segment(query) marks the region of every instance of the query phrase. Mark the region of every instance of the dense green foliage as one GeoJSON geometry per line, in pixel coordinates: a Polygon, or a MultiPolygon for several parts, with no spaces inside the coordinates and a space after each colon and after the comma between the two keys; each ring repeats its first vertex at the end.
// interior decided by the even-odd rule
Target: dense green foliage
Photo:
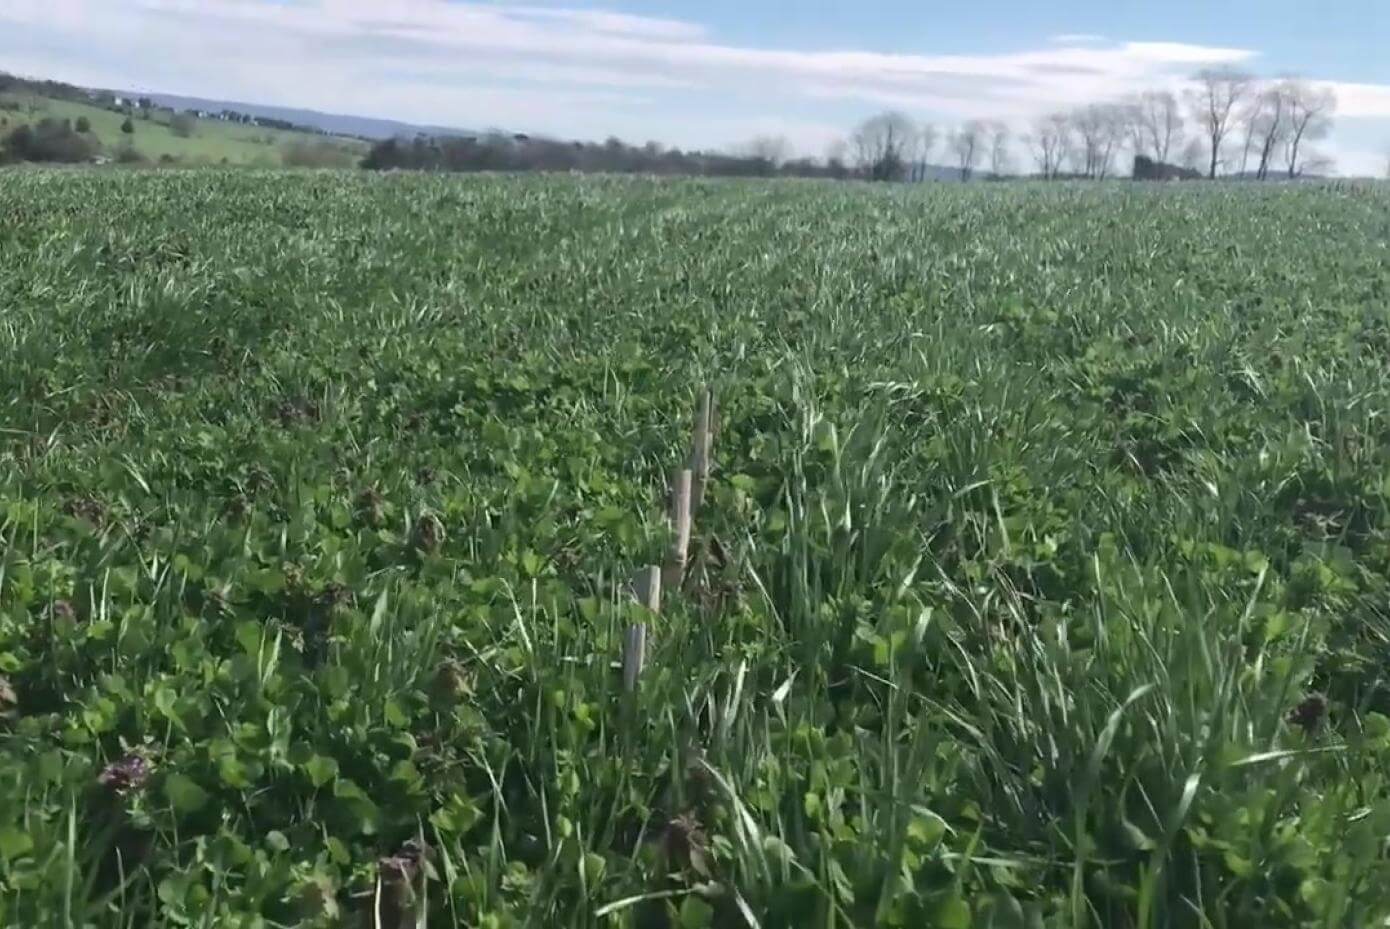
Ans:
{"type": "Polygon", "coordinates": [[[82,130],[80,122],[76,130],[70,120],[44,119],[33,125],[20,125],[0,138],[0,164],[23,161],[36,161],[59,163],[78,163],[90,161],[99,148],[90,136],[90,126],[82,130]]]}
{"type": "Polygon", "coordinates": [[[1371,926],[1390,916],[1390,706],[1384,679],[1390,664],[1390,196],[1378,190],[1004,186],[879,189],[818,184],[189,173],[143,175],[29,171],[0,177],[0,926],[395,925],[409,905],[436,926],[1371,926]],[[721,400],[715,476],[686,590],[650,622],[650,661],[635,703],[624,705],[616,659],[633,616],[621,579],[662,552],[664,477],[684,458],[696,387],[710,382],[721,400]]]}

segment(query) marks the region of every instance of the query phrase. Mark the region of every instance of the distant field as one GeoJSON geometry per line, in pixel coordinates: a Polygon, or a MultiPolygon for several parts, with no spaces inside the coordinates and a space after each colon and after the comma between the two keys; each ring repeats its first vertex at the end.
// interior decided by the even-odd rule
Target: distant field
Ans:
{"type": "Polygon", "coordinates": [[[1217,929],[1385,926],[1390,898],[1390,188],[1220,185],[858,185],[214,171],[33,171],[0,178],[0,926],[409,926],[832,929],[1217,929]],[[656,616],[631,602],[626,580],[670,550],[665,490],[689,452],[692,413],[705,384],[717,394],[713,481],[696,516],[689,567],[656,616]],[[628,626],[646,623],[647,664],[632,695],[620,669],[628,626]]]}
{"type": "Polygon", "coordinates": [[[150,161],[158,161],[165,155],[187,164],[278,167],[283,163],[282,154],[286,146],[297,143],[329,142],[358,157],[366,152],[367,145],[356,140],[329,138],[318,135],[236,124],[213,119],[199,120],[191,137],[179,137],[169,126],[170,110],[156,110],[148,121],[138,113],[132,116],[135,134],[127,135],[119,131],[126,115],[96,106],[24,93],[2,93],[0,101],[18,102],[23,108],[20,112],[0,110],[0,121],[8,120],[8,126],[0,126],[0,136],[25,121],[31,123],[46,117],[75,121],[84,116],[91,122],[93,133],[110,156],[128,144],[150,161]]]}

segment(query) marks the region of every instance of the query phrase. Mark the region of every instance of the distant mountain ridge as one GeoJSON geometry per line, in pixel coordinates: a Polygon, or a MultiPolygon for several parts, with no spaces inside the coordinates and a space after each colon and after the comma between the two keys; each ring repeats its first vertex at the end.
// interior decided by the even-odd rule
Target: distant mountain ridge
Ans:
{"type": "Polygon", "coordinates": [[[226,109],[262,118],[279,119],[320,130],[328,133],[377,140],[400,136],[413,136],[421,133],[438,136],[458,136],[475,135],[473,131],[458,128],[424,125],[387,119],[328,113],[314,110],[239,102],[161,93],[142,93],[114,90],[119,95],[147,97],[160,106],[183,110],[203,110],[216,113],[226,109]]]}

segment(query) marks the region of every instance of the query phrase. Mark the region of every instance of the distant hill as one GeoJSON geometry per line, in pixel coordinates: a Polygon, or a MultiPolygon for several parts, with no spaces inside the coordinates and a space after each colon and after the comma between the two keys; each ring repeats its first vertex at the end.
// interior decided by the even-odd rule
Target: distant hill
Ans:
{"type": "MultiPolygon", "coordinates": [[[[923,181],[961,182],[963,178],[963,173],[960,168],[933,164],[926,164],[919,167],[923,181]]],[[[974,175],[982,177],[987,173],[977,169],[974,175]]]]}
{"type": "Polygon", "coordinates": [[[354,167],[368,149],[368,142],[358,139],[208,118],[198,118],[166,106],[143,107],[105,103],[78,89],[9,81],[0,83],[0,163],[14,156],[7,137],[23,128],[55,139],[77,133],[80,145],[67,147],[81,156],[57,158],[37,154],[37,149],[18,160],[89,160],[191,165],[354,167]]]}
{"type": "MultiPolygon", "coordinates": [[[[915,165],[907,165],[904,170],[909,181],[914,183],[929,182],[943,182],[958,183],[963,181],[964,177],[963,171],[959,167],[929,163],[919,163],[915,165]]],[[[971,180],[983,180],[989,178],[989,171],[977,166],[971,174],[971,180]]]]}
{"type": "MultiPolygon", "coordinates": [[[[421,133],[434,136],[473,135],[473,131],[456,128],[422,125],[386,119],[320,112],[313,110],[157,93],[139,94],[162,106],[180,110],[200,110],[214,113],[229,110],[257,117],[281,120],[333,134],[376,140],[400,136],[413,136],[421,133]]],[[[119,94],[132,95],[130,91],[112,91],[119,94]]]]}

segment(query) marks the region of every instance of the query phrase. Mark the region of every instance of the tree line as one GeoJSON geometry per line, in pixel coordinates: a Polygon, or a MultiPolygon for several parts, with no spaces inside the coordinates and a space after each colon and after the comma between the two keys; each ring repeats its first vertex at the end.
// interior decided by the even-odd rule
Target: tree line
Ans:
{"type": "Polygon", "coordinates": [[[601,143],[558,140],[497,132],[479,136],[423,136],[388,139],[375,143],[361,163],[364,168],[376,170],[430,170],[468,172],[491,171],[533,171],[599,173],[636,173],[660,175],[743,177],[797,176],[844,179],[853,175],[851,168],[835,158],[822,162],[807,158],[791,159],[777,139],[757,140],[740,153],[685,151],[650,142],[638,147],[612,137],[601,143]]]}
{"type": "MultiPolygon", "coordinates": [[[[1036,118],[1018,140],[1029,158],[1025,172],[1045,179],[1068,178],[1105,179],[1123,170],[1119,159],[1127,152],[1154,177],[1218,177],[1223,175],[1263,180],[1323,173],[1333,167],[1329,159],[1309,146],[1329,134],[1338,101],[1332,89],[1295,78],[1264,80],[1230,67],[1200,71],[1182,94],[1157,89],[1114,102],[1096,103],[1036,118]]],[[[919,180],[934,158],[942,159],[965,181],[983,171],[996,178],[1015,173],[1011,127],[999,121],[972,120],[944,133],[931,124],[919,125],[900,112],[889,112],[865,120],[842,146],[852,154],[851,167],[856,175],[875,180],[919,180]]]]}
{"type": "Polygon", "coordinates": [[[1299,79],[1262,80],[1236,69],[1222,68],[1200,71],[1181,94],[1162,89],[1038,117],[1021,133],[1000,120],[971,120],[948,130],[917,122],[900,112],[885,112],[865,120],[846,138],[833,144],[822,159],[790,157],[791,145],[779,137],[759,137],[736,152],[688,152],[654,143],[636,147],[613,137],[600,144],[496,133],[477,136],[423,136],[389,139],[376,143],[361,164],[366,168],[460,171],[546,171],[749,177],[788,176],[885,181],[962,180],[1027,175],[1043,178],[1105,179],[1122,173],[1154,179],[1232,176],[1255,179],[1292,178],[1329,171],[1332,162],[1309,146],[1329,134],[1337,102],[1331,89],[1299,79]]]}
{"type": "MultiPolygon", "coordinates": [[[[1327,173],[1333,163],[1312,146],[1329,134],[1338,103],[1331,88],[1295,78],[1262,79],[1231,67],[1200,71],[1181,93],[1160,89],[1041,116],[1020,132],[998,120],[970,120],[949,130],[916,122],[901,112],[885,112],[863,121],[848,137],[833,144],[823,158],[793,157],[786,139],[765,135],[732,152],[684,151],[651,142],[637,147],[612,137],[601,143],[575,142],[496,132],[475,136],[424,136],[388,139],[375,143],[360,165],[368,169],[588,172],[744,177],[783,176],[886,181],[961,180],[1015,176],[1102,179],[1122,173],[1157,179],[1231,176],[1251,179],[1292,178],[1327,173]]],[[[46,122],[0,140],[0,159],[81,161],[95,157],[93,141],[70,125],[46,122]]],[[[59,82],[20,79],[0,72],[0,91],[26,91],[62,99],[91,101],[91,92],[59,82]]],[[[341,166],[340,154],[327,161],[316,148],[303,145],[286,164],[341,166]]],[[[175,113],[169,125],[176,135],[191,135],[195,121],[189,113],[175,113]]],[[[285,121],[256,118],[258,125],[303,129],[285,121]]],[[[248,122],[253,118],[226,110],[220,118],[248,122]]],[[[144,97],[137,104],[146,117],[154,104],[144,97]]],[[[121,131],[133,135],[135,125],[128,117],[121,131]]]]}

